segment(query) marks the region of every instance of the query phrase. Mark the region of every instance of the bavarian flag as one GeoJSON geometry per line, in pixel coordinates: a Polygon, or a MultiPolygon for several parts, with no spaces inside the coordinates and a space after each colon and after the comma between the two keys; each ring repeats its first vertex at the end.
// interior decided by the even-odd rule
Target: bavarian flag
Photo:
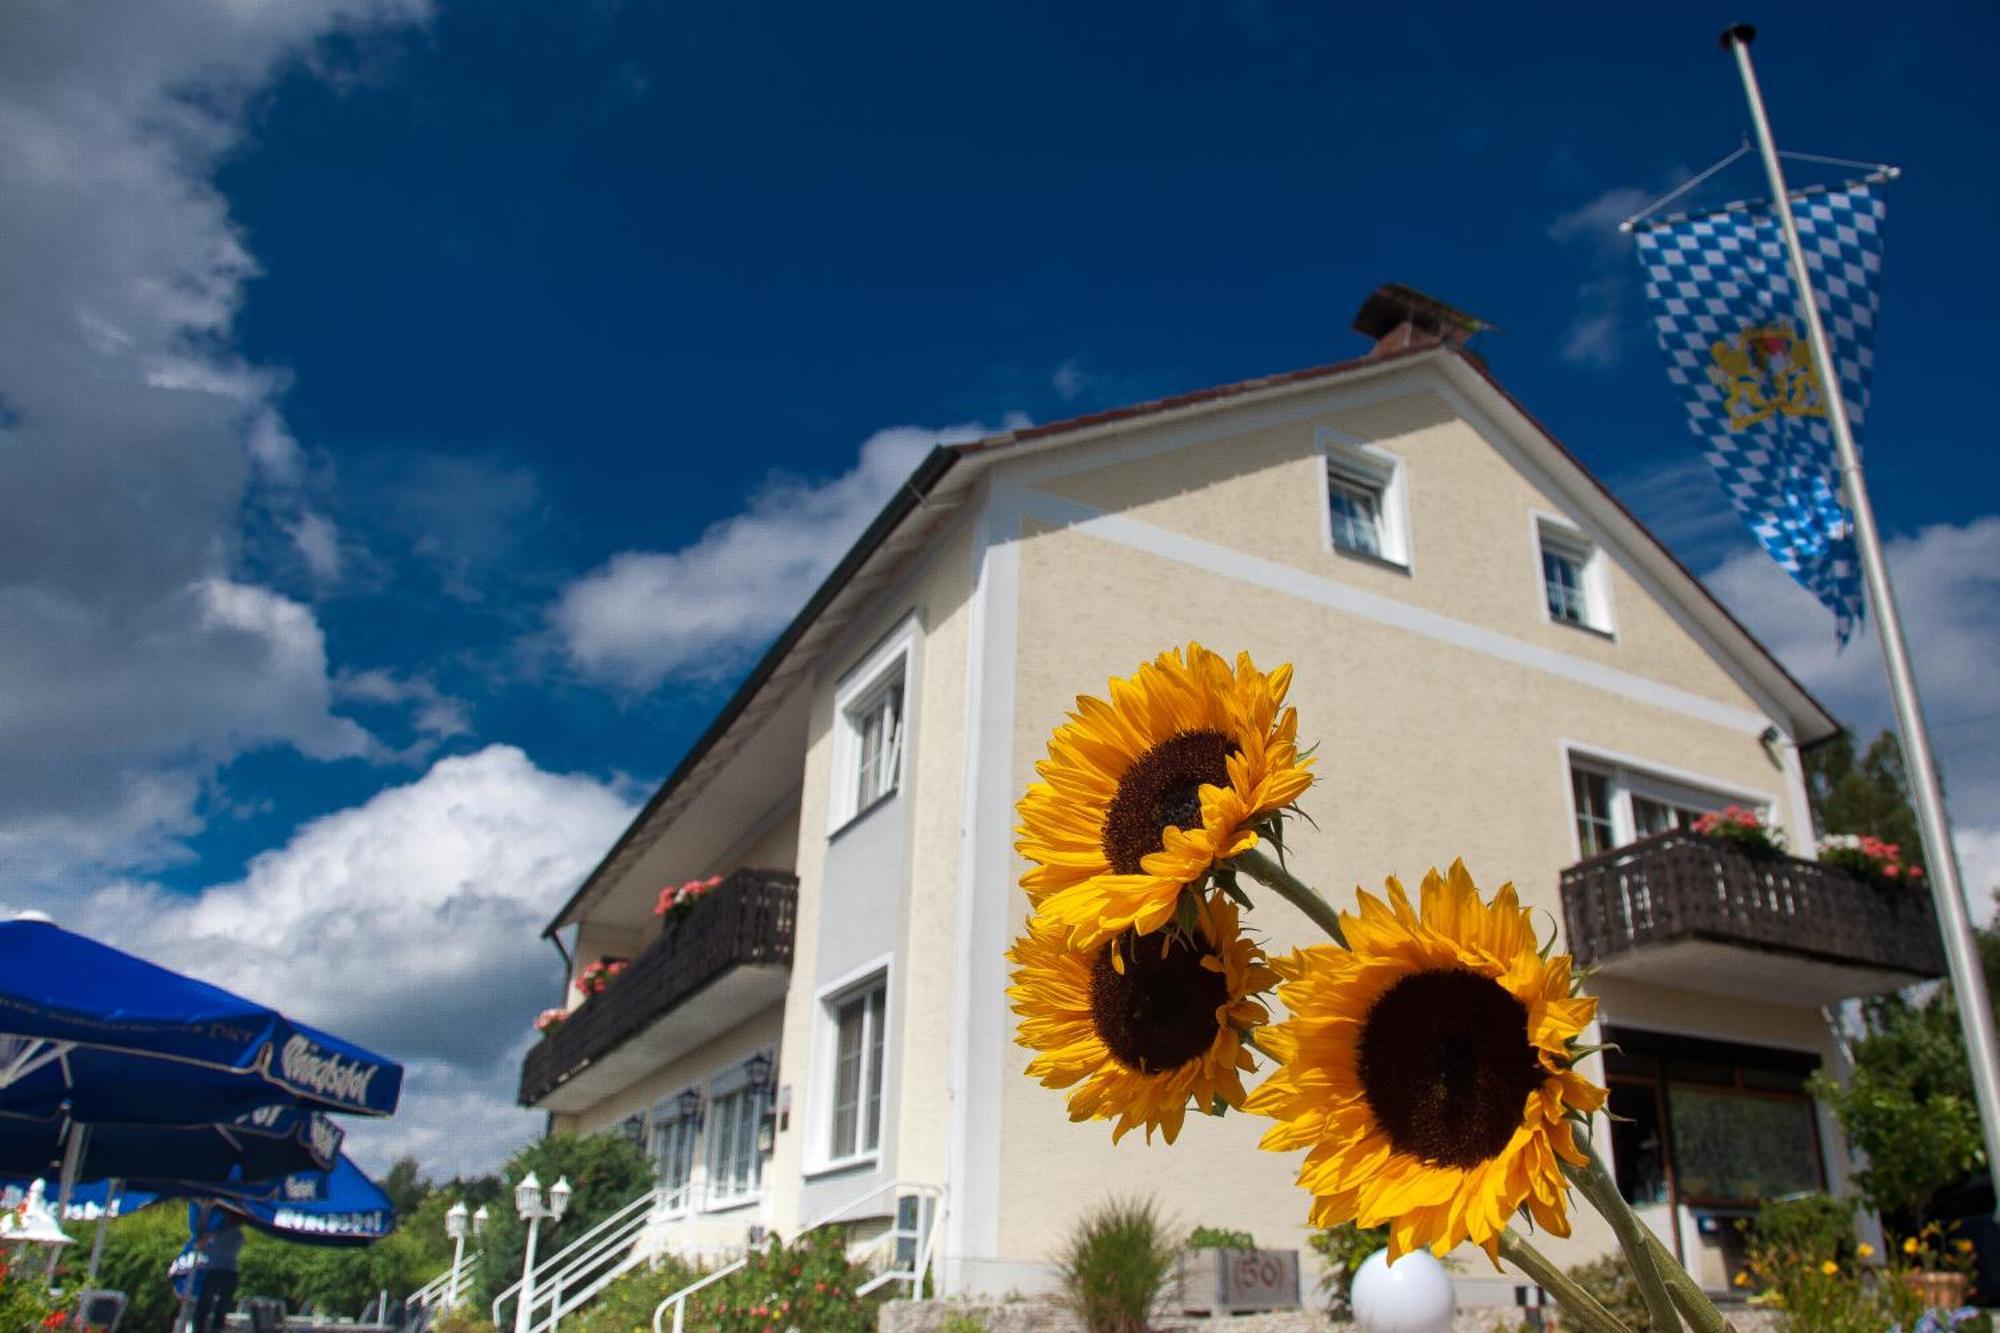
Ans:
{"type": "MultiPolygon", "coordinates": [[[[1778,219],[1769,204],[1637,225],[1637,250],[1670,378],[1682,393],[1692,428],[1738,513],[1771,556],[1834,613],[1842,645],[1862,618],[1864,607],[1851,518],[1840,498],[1838,462],[1821,384],[1812,359],[1778,219]]],[[[1868,403],[1881,264],[1883,201],[1871,184],[1795,197],[1793,214],[1858,448],[1868,403]]]]}

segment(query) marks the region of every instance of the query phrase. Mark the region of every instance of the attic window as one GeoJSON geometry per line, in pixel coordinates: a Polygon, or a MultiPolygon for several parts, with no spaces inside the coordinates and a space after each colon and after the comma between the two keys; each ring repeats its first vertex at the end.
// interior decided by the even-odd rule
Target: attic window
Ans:
{"type": "Polygon", "coordinates": [[[1608,580],[1603,553],[1581,531],[1548,516],[1537,516],[1536,539],[1544,603],[1550,620],[1610,635],[1612,631],[1608,580]]]}
{"type": "Polygon", "coordinates": [[[1325,462],[1326,508],[1329,544],[1338,552],[1407,569],[1410,564],[1410,548],[1402,461],[1396,455],[1339,432],[1323,428],[1318,435],[1325,462]]]}

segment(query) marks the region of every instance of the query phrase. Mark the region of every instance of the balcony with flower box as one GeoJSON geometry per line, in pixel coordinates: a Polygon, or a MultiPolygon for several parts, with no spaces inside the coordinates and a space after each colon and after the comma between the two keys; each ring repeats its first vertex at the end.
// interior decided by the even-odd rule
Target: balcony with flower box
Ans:
{"type": "Polygon", "coordinates": [[[728,875],[696,901],[664,916],[659,935],[563,1021],[550,1025],[523,1061],[518,1099],[525,1105],[558,1112],[580,1111],[783,999],[792,960],[798,879],[788,871],[740,869],[728,875]]]}
{"type": "Polygon", "coordinates": [[[1837,868],[1736,841],[1677,830],[1643,839],[1580,862],[1560,875],[1567,943],[1578,964],[1594,966],[1604,976],[1749,998],[1777,997],[1819,1003],[1890,990],[1945,974],[1945,958],[1928,890],[1916,883],[1879,882],[1837,868]]]}

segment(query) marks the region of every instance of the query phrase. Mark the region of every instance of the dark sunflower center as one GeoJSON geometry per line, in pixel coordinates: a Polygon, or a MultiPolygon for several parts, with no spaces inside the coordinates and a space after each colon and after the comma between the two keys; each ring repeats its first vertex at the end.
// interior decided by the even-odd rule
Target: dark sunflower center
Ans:
{"type": "Polygon", "coordinates": [[[1526,1098],[1544,1077],[1528,1037],[1526,1007],[1492,979],[1464,970],[1421,972],[1401,979],[1378,999],[1367,1013],[1359,1051],[1359,1076],[1368,1105],[1396,1148],[1432,1165],[1467,1168],[1498,1156],[1522,1121],[1526,1098]]]}
{"type": "Polygon", "coordinates": [[[1182,1066],[1207,1051],[1218,1035],[1217,1009],[1227,1001],[1227,983],[1222,974],[1201,967],[1202,951],[1171,931],[1139,937],[1128,931],[1098,950],[1092,966],[1091,1005],[1094,1027],[1112,1055],[1128,1068],[1141,1073],[1157,1073],[1182,1066]],[[1113,964],[1111,952],[1115,947],[1125,959],[1122,974],[1113,964]]]}
{"type": "Polygon", "coordinates": [[[1123,874],[1140,873],[1142,857],[1160,849],[1165,828],[1199,828],[1201,821],[1199,790],[1203,784],[1225,785],[1228,780],[1226,760],[1237,749],[1222,731],[1182,731],[1146,750],[1128,768],[1108,809],[1102,836],[1102,847],[1113,870],[1123,874]]]}

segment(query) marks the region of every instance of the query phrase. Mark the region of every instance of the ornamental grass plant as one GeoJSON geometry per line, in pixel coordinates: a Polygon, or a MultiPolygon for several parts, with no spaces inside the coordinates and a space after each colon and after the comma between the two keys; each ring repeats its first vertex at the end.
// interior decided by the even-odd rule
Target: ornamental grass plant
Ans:
{"type": "MultiPolygon", "coordinates": [[[[1066,1094],[1071,1120],[1107,1122],[1114,1143],[1134,1130],[1172,1145],[1195,1118],[1241,1112],[1269,1118],[1263,1149],[1306,1153],[1297,1178],[1314,1228],[1385,1228],[1390,1260],[1419,1247],[1443,1255],[1464,1241],[1512,1262],[1563,1304],[1568,1326],[1590,1333],[1624,1333],[1630,1326],[1539,1254],[1523,1229],[1568,1236],[1573,1190],[1610,1223],[1653,1330],[1719,1333],[1725,1324],[1709,1299],[1640,1223],[1592,1148],[1589,1127],[1607,1094],[1580,1071],[1597,1003],[1509,884],[1483,891],[1462,861],[1425,873],[1414,896],[1393,876],[1378,894],[1356,888],[1357,911],[1340,913],[1286,865],[1288,830],[1316,776],[1288,695],[1292,667],[1261,671],[1246,653],[1230,660],[1193,642],[1110,682],[1106,698],[1083,696],[1056,730],[1017,811],[1027,919],[1009,954],[1018,1043],[1033,1051],[1026,1074],[1066,1094]],[[1243,918],[1274,898],[1306,916],[1328,942],[1269,958],[1243,918]]],[[[1149,1205],[1122,1204],[1085,1219],[1063,1263],[1073,1301],[1091,1329],[1138,1330],[1170,1263],[1149,1205]]],[[[1733,820],[1719,834],[1776,845],[1770,830],[1733,820]]]]}
{"type": "Polygon", "coordinates": [[[1151,1200],[1108,1201],[1078,1221],[1057,1259],[1064,1306],[1082,1322],[1088,1333],[1146,1333],[1152,1311],[1176,1271],[1178,1249],[1151,1200]]]}

